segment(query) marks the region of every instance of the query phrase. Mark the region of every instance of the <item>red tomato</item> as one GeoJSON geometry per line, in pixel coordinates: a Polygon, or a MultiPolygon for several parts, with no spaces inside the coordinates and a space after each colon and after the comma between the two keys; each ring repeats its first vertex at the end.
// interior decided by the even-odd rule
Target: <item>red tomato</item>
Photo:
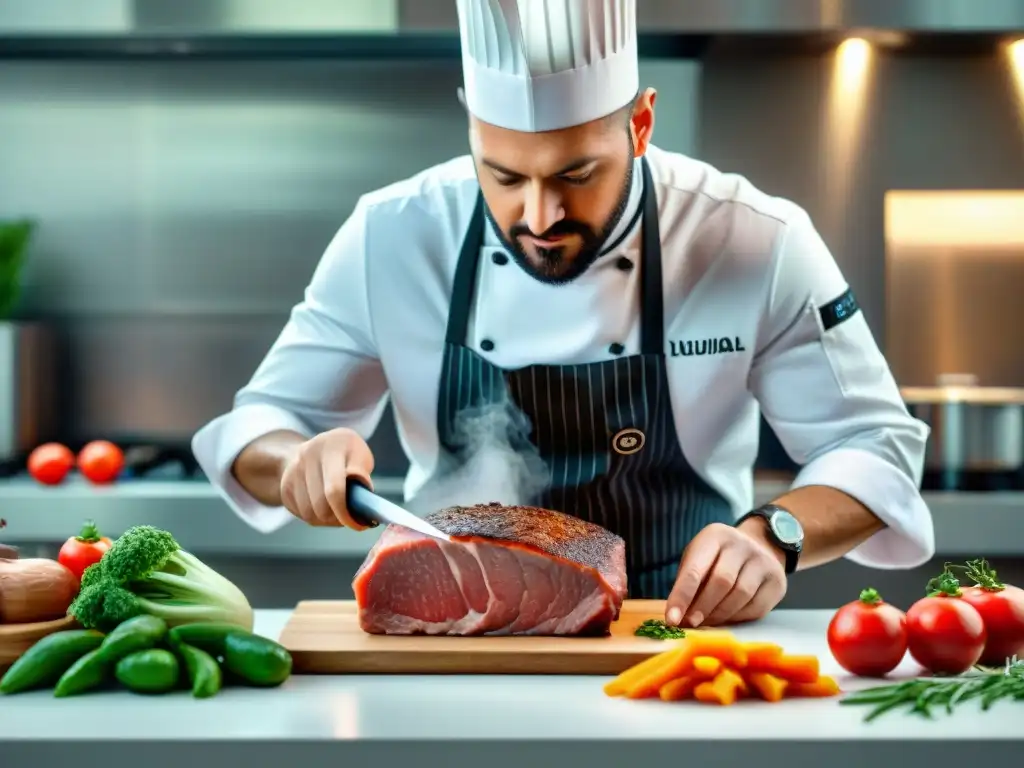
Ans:
{"type": "Polygon", "coordinates": [[[958,583],[953,578],[950,592],[931,592],[928,596],[917,601],[907,612],[908,647],[911,655],[918,664],[936,674],[956,675],[966,671],[979,662],[987,639],[985,625],[979,612],[961,597],[958,583]]]}
{"type": "Polygon", "coordinates": [[[867,677],[881,677],[896,668],[905,656],[908,646],[908,637],[905,614],[897,608],[884,602],[875,589],[865,589],[860,593],[860,598],[841,607],[833,617],[828,627],[827,637],[830,650],[839,665],[852,674],[867,677]]]}
{"type": "Polygon", "coordinates": [[[69,538],[60,549],[57,560],[74,574],[76,578],[80,581],[86,568],[99,561],[112,545],[110,538],[100,536],[98,529],[93,522],[89,521],[83,526],[82,530],[78,536],[69,538]]]}
{"type": "Polygon", "coordinates": [[[1024,590],[1000,581],[995,570],[983,559],[968,561],[964,570],[977,585],[962,589],[963,600],[973,606],[980,614],[986,627],[987,641],[981,657],[982,665],[1001,666],[1012,656],[1024,657],[1024,590]]]}
{"type": "Polygon", "coordinates": [[[27,470],[33,478],[42,484],[53,485],[60,484],[75,465],[75,457],[72,451],[64,445],[57,443],[47,443],[39,446],[31,452],[27,462],[27,470]]]}
{"type": "Polygon", "coordinates": [[[79,471],[92,482],[96,484],[104,484],[109,483],[116,479],[124,467],[124,455],[119,447],[108,441],[93,441],[86,445],[78,455],[78,461],[79,471]]]}

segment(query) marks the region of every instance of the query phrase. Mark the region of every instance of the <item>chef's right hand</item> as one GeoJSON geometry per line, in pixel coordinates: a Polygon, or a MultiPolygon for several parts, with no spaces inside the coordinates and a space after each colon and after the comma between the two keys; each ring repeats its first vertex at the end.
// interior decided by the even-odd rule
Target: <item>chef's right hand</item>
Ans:
{"type": "Polygon", "coordinates": [[[366,527],[355,521],[347,509],[346,496],[347,479],[351,477],[372,489],[370,477],[374,467],[374,458],[368,445],[356,432],[346,428],[339,428],[321,434],[300,444],[295,450],[282,472],[280,489],[282,504],[295,516],[313,526],[342,526],[364,531],[366,527]]]}

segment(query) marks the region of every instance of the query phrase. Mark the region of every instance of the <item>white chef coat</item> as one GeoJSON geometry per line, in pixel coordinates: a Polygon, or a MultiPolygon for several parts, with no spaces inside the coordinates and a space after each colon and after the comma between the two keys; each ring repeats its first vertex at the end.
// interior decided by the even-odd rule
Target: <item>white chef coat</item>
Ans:
{"type": "MultiPolygon", "coordinates": [[[[763,193],[742,176],[722,172],[698,160],[650,146],[647,153],[657,193],[662,246],[667,372],[679,442],[692,468],[740,514],[753,506],[753,465],[757,452],[761,411],[801,470],[793,486],[824,485],[844,491],[875,512],[888,526],[847,555],[854,562],[880,568],[914,567],[934,555],[933,522],[919,491],[928,427],[910,416],[861,312],[826,331],[819,310],[849,289],[841,271],[804,210],[789,201],[763,193]],[[670,345],[721,337],[738,340],[742,350],[673,357],[670,345]]],[[[302,299],[252,379],[237,394],[233,409],[202,427],[192,442],[197,461],[232,509],[256,530],[271,533],[292,518],[285,508],[266,508],[250,496],[230,474],[233,459],[249,442],[273,430],[293,430],[309,436],[344,425],[369,439],[390,396],[401,442],[411,462],[404,495],[410,500],[429,477],[438,457],[436,408],[453,274],[478,191],[472,158],[464,155],[362,197],[326,250],[302,299]]],[[[587,363],[614,357],[609,347],[618,341],[627,355],[639,353],[639,269],[622,270],[616,261],[639,258],[639,224],[618,246],[570,284],[554,285],[532,278],[511,260],[491,260],[502,247],[492,231],[484,241],[467,345],[500,368],[587,363]]]]}

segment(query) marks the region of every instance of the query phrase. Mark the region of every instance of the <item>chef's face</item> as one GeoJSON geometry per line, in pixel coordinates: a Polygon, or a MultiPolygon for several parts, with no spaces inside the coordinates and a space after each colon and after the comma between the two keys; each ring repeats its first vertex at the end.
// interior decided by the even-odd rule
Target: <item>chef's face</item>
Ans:
{"type": "Polygon", "coordinates": [[[538,133],[515,132],[470,118],[470,139],[479,180],[490,218],[511,253],[541,279],[555,283],[568,282],[583,273],[593,262],[625,211],[632,179],[633,160],[645,152],[653,126],[654,90],[648,88],[635,102],[611,116],[567,129],[538,133]]]}

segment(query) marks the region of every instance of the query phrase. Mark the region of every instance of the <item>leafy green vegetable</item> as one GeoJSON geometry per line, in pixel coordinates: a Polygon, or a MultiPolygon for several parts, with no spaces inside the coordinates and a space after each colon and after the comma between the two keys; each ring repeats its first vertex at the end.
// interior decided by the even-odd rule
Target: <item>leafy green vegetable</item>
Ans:
{"type": "Polygon", "coordinates": [[[648,619],[641,623],[636,629],[634,633],[637,636],[648,637],[654,639],[680,639],[686,636],[685,631],[680,627],[669,626],[664,621],[655,619],[648,619]]]}
{"type": "Polygon", "coordinates": [[[865,721],[871,721],[887,712],[908,707],[910,712],[932,718],[932,707],[939,707],[951,715],[956,706],[971,699],[979,699],[982,710],[987,710],[998,701],[1009,699],[1020,701],[1024,699],[1024,661],[1014,657],[1007,660],[1005,667],[993,669],[976,668],[971,672],[952,678],[919,678],[896,684],[883,685],[861,690],[846,697],[838,703],[845,705],[868,705],[873,707],[865,717],[865,721]]]}
{"type": "Polygon", "coordinates": [[[82,575],[79,594],[67,611],[84,627],[108,631],[127,619],[143,614],[157,616],[171,626],[195,622],[213,621],[231,623],[251,632],[253,624],[253,611],[246,597],[233,583],[191,554],[183,550],[171,534],[151,526],[134,526],[118,538],[98,562],[88,567],[82,575]]]}
{"type": "Polygon", "coordinates": [[[12,316],[21,293],[21,277],[27,257],[28,244],[35,229],[34,221],[26,219],[14,221],[0,221],[0,320],[8,319],[12,316]]]}

